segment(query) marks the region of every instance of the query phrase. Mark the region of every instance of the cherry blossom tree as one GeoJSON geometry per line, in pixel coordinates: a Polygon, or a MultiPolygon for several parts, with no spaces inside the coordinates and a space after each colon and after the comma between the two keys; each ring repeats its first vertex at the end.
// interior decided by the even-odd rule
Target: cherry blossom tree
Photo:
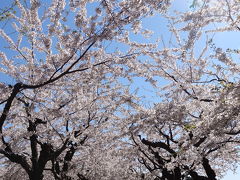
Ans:
{"type": "Polygon", "coordinates": [[[1,61],[0,71],[9,77],[14,84],[9,84],[2,81],[0,85],[1,97],[1,110],[0,123],[1,143],[0,147],[1,161],[1,179],[30,179],[34,180],[47,179],[108,179],[112,177],[128,177],[127,171],[120,170],[114,175],[115,170],[109,162],[110,156],[114,154],[110,148],[114,148],[113,137],[111,130],[112,122],[120,108],[132,98],[128,92],[128,87],[124,87],[117,81],[121,77],[128,76],[127,65],[136,59],[136,50],[130,48],[126,53],[119,50],[108,48],[108,44],[113,41],[120,43],[128,42],[129,30],[138,28],[140,19],[151,14],[154,10],[161,12],[169,5],[167,1],[143,1],[135,0],[127,1],[103,0],[99,1],[53,0],[47,3],[43,1],[33,0],[28,1],[24,4],[17,0],[15,5],[19,8],[16,13],[8,12],[8,16],[13,19],[10,28],[14,29],[14,33],[10,34],[4,30],[0,29],[0,37],[6,41],[5,46],[6,51],[1,51],[0,55],[1,61]]]}
{"type": "Polygon", "coordinates": [[[224,32],[239,31],[239,18],[238,14],[240,6],[239,1],[229,0],[216,1],[212,0],[201,1],[201,2],[193,11],[171,13],[165,16],[169,23],[169,30],[173,36],[168,47],[164,46],[159,50],[146,51],[142,49],[143,54],[149,57],[149,61],[144,63],[141,69],[135,69],[139,76],[145,77],[146,80],[151,83],[154,88],[158,90],[158,95],[162,98],[162,102],[157,103],[151,108],[138,105],[135,106],[136,111],[126,112],[130,116],[124,120],[126,128],[122,128],[123,133],[128,133],[130,150],[135,151],[135,161],[142,165],[141,168],[135,166],[134,170],[138,175],[142,174],[143,179],[205,179],[214,180],[220,178],[228,169],[234,169],[239,161],[240,126],[239,119],[239,52],[237,49],[223,48],[214,43],[214,37],[224,32]],[[163,79],[166,81],[165,86],[157,82],[163,79]]]}
{"type": "Polygon", "coordinates": [[[16,0],[17,11],[7,13],[12,20],[8,28],[0,30],[0,36],[4,42],[0,55],[0,72],[9,78],[12,83],[1,81],[0,88],[0,131],[1,135],[0,152],[0,163],[1,179],[29,179],[33,180],[52,179],[78,179],[82,180],[93,179],[161,179],[174,180],[191,179],[198,180],[203,179],[214,180],[220,178],[228,168],[234,169],[239,161],[240,128],[239,123],[239,66],[237,62],[239,54],[238,49],[226,48],[215,43],[217,35],[223,32],[239,31],[239,17],[240,3],[236,0],[211,0],[193,1],[193,7],[183,12],[173,12],[168,9],[170,2],[166,0],[120,0],[82,0],[53,0],[49,2],[30,0],[24,4],[16,0]],[[147,40],[152,34],[141,24],[141,20],[155,14],[160,14],[168,23],[167,27],[171,36],[168,45],[158,39],[151,43],[135,41],[131,34],[142,36],[147,40]],[[157,102],[150,99],[151,105],[147,106],[137,92],[132,89],[135,77],[140,77],[152,86],[160,100],[157,102]],[[6,32],[10,27],[15,33],[6,32]],[[160,83],[164,79],[164,85],[160,83]]]}

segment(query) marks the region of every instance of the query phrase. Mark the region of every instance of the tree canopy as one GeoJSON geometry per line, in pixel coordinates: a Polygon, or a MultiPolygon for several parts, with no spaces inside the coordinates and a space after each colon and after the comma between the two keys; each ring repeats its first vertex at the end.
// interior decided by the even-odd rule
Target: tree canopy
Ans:
{"type": "Polygon", "coordinates": [[[226,47],[217,43],[220,33],[238,32],[240,28],[239,20],[240,4],[239,0],[195,0],[183,11],[174,9],[178,0],[53,0],[49,1],[39,0],[15,0],[0,10],[0,37],[2,42],[0,49],[0,179],[56,180],[127,179],[183,180],[187,179],[200,180],[215,180],[221,178],[228,169],[234,170],[239,162],[240,124],[240,113],[239,52],[238,47],[226,47]],[[167,26],[161,27],[159,31],[167,31],[170,36],[163,37],[142,23],[153,17],[158,18],[159,26],[165,21],[167,26]],[[142,88],[137,88],[140,84],[151,89],[151,99],[142,88]]]}

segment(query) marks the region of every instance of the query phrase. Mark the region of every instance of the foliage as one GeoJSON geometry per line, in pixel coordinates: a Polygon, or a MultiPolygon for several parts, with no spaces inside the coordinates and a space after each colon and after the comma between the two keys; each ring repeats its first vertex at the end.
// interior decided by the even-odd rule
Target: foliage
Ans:
{"type": "Polygon", "coordinates": [[[2,9],[0,9],[0,21],[3,21],[9,18],[12,12],[14,15],[16,12],[14,9],[14,8],[16,5],[16,3],[14,2],[8,7],[6,7],[2,9]]]}
{"type": "Polygon", "coordinates": [[[130,0],[126,1],[108,0],[69,0],[53,0],[49,2],[33,0],[22,3],[16,0],[16,13],[8,10],[8,16],[12,18],[12,25],[0,30],[0,36],[5,40],[0,55],[0,72],[6,76],[12,84],[2,80],[0,84],[0,107],[1,111],[0,124],[1,141],[0,145],[1,163],[0,170],[2,179],[29,179],[33,180],[52,179],[78,179],[82,180],[93,179],[166,179],[170,180],[195,179],[214,180],[223,175],[228,168],[234,169],[239,159],[240,126],[239,117],[240,102],[239,73],[240,67],[236,61],[236,48],[225,50],[214,43],[214,35],[222,32],[239,31],[238,16],[240,5],[236,0],[206,0],[195,9],[183,12],[173,12],[168,9],[171,5],[168,0],[130,0]],[[151,33],[141,23],[142,19],[158,14],[169,23],[167,28],[172,35],[168,48],[158,40],[152,43],[138,42],[132,37],[134,33],[147,41],[151,33]],[[140,77],[150,84],[160,97],[160,101],[149,107],[145,105],[137,91],[133,91],[132,86],[136,77],[140,77]],[[15,34],[8,34],[7,29],[14,29],[15,34]],[[159,84],[159,79],[165,79],[165,85],[159,84]]]}

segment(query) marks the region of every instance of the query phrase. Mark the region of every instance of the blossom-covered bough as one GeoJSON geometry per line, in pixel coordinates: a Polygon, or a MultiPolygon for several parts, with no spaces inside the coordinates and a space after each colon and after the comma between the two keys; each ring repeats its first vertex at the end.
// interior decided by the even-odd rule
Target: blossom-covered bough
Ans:
{"type": "Polygon", "coordinates": [[[69,0],[54,0],[47,2],[39,0],[31,0],[24,3],[16,0],[17,9],[16,13],[8,12],[12,22],[8,22],[0,32],[3,42],[0,55],[0,72],[8,78],[0,81],[0,131],[1,135],[0,152],[0,170],[2,179],[29,179],[33,180],[52,179],[62,180],[77,179],[83,180],[92,179],[165,179],[169,180],[198,179],[214,180],[219,178],[230,168],[234,169],[239,160],[240,127],[239,123],[240,97],[238,50],[230,48],[226,50],[218,44],[214,44],[218,34],[222,32],[239,31],[239,17],[240,3],[236,0],[199,0],[195,9],[176,13],[169,10],[170,2],[166,0],[69,0]],[[167,19],[169,31],[172,35],[168,47],[160,45],[159,40],[150,44],[133,39],[132,33],[148,38],[151,32],[141,25],[141,19],[161,12],[163,18],[167,19]],[[159,102],[152,101],[149,107],[141,101],[141,97],[132,87],[135,77],[140,77],[150,83],[160,98],[159,102]],[[165,78],[164,84],[158,82],[165,78]]]}

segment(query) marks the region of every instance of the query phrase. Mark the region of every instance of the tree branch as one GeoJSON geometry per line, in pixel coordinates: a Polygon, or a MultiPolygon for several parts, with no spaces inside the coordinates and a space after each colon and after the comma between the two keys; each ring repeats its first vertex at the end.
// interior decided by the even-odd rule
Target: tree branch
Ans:
{"type": "Polygon", "coordinates": [[[216,180],[216,175],[214,171],[211,167],[209,163],[209,160],[205,157],[203,157],[202,164],[207,175],[209,179],[210,180],[216,180]]]}
{"type": "Polygon", "coordinates": [[[157,148],[158,147],[166,150],[167,151],[175,157],[176,156],[176,152],[173,150],[166,144],[162,142],[153,142],[146,140],[143,138],[141,141],[142,143],[148,146],[150,146],[154,148],[157,148]]]}
{"type": "Polygon", "coordinates": [[[2,127],[5,121],[11,107],[13,101],[16,96],[19,92],[23,85],[20,83],[18,83],[14,85],[12,92],[10,96],[7,100],[7,102],[3,110],[2,114],[0,118],[0,133],[2,133],[2,127]]]}

